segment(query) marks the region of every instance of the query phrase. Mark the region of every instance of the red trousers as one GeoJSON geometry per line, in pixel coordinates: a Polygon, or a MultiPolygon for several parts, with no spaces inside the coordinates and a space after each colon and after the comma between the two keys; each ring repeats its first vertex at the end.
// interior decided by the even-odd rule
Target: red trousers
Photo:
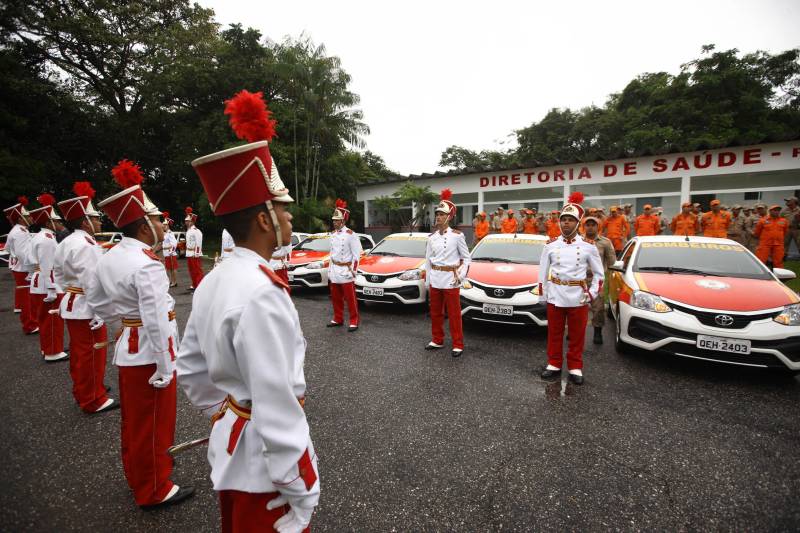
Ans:
{"type": "Polygon", "coordinates": [[[174,271],[178,269],[177,257],[175,256],[166,256],[164,259],[164,264],[166,269],[168,270],[172,270],[174,271]]]}
{"type": "Polygon", "coordinates": [[[202,259],[199,257],[186,257],[187,267],[189,271],[192,286],[196,289],[199,285],[204,276],[202,268],[202,259]]]}
{"type": "Polygon", "coordinates": [[[30,296],[32,307],[37,310],[38,322],[40,329],[39,334],[40,348],[44,356],[56,355],[64,351],[64,322],[60,315],[50,313],[51,310],[58,310],[63,294],[58,295],[55,301],[49,303],[43,302],[46,295],[38,294],[31,294],[30,296]]]}
{"type": "Polygon", "coordinates": [[[360,321],[358,307],[356,298],[354,282],[344,283],[335,283],[329,282],[330,295],[334,311],[334,316],[333,321],[341,324],[344,320],[344,304],[347,303],[349,317],[350,317],[349,325],[359,325],[360,321]]]}
{"type": "MultiPolygon", "coordinates": [[[[279,492],[265,493],[250,493],[233,490],[224,490],[219,492],[221,521],[221,533],[230,533],[271,532],[275,531],[273,527],[274,522],[289,511],[288,504],[272,510],[266,510],[266,503],[279,496],[279,492]]],[[[304,531],[310,531],[310,527],[304,531]]]]}
{"type": "Polygon", "coordinates": [[[31,306],[30,292],[28,287],[31,282],[24,280],[28,273],[12,271],[14,278],[16,287],[25,287],[23,288],[15,288],[15,296],[16,308],[21,309],[20,318],[23,330],[26,334],[30,333],[38,327],[37,319],[37,315],[33,314],[31,306]]]}
{"type": "Polygon", "coordinates": [[[84,412],[93,413],[107,401],[104,379],[106,364],[106,347],[95,349],[93,344],[107,341],[107,330],[105,326],[93,331],[89,325],[90,320],[67,319],[65,321],[70,337],[70,374],[73,384],[72,392],[77,403],[84,412]]]}
{"type": "Polygon", "coordinates": [[[450,333],[454,349],[464,349],[463,333],[460,300],[460,288],[440,289],[430,287],[429,292],[430,308],[430,312],[432,323],[432,341],[440,345],[444,343],[444,311],[447,310],[450,333]]]}
{"type": "Polygon", "coordinates": [[[547,303],[548,333],[547,351],[549,364],[560,369],[563,364],[563,338],[566,324],[569,336],[567,354],[567,366],[569,370],[582,369],[582,357],[589,309],[588,305],[576,307],[560,307],[547,303]]]}
{"type": "Polygon", "coordinates": [[[162,502],[174,485],[170,478],[173,466],[173,461],[166,450],[174,444],[174,438],[176,418],[176,382],[175,375],[169,386],[163,389],[158,389],[149,384],[148,379],[156,372],[156,364],[139,366],[118,366],[121,410],[121,448],[124,473],[138,505],[150,505],[162,502]]]}

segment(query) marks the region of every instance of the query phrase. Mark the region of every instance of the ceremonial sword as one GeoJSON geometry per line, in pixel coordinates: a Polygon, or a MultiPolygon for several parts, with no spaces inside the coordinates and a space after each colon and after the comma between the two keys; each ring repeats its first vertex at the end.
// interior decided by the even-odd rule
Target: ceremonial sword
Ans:
{"type": "Polygon", "coordinates": [[[199,446],[209,443],[209,437],[198,439],[188,441],[169,447],[167,451],[170,455],[174,456],[183,451],[199,446]]]}

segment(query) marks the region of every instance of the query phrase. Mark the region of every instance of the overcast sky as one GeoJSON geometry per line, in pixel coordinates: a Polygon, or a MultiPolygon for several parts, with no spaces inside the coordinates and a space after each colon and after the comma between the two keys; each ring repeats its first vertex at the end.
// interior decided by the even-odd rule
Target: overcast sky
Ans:
{"type": "Polygon", "coordinates": [[[718,50],[736,48],[747,53],[758,49],[774,52],[800,47],[800,0],[737,1],[675,0],[670,2],[561,0],[548,2],[491,0],[475,1],[289,1],[201,0],[199,4],[213,8],[222,25],[238,22],[256,28],[276,42],[286,36],[297,37],[304,32],[342,60],[343,67],[352,77],[352,90],[360,96],[364,118],[372,132],[366,139],[368,149],[382,156],[390,168],[404,174],[436,171],[442,150],[454,143],[474,150],[503,148],[513,141],[513,131],[540,120],[551,107],[580,108],[591,104],[602,105],[610,93],[619,91],[639,73],[662,71],[678,73],[680,65],[699,56],[702,44],[715,43],[718,50]]]}

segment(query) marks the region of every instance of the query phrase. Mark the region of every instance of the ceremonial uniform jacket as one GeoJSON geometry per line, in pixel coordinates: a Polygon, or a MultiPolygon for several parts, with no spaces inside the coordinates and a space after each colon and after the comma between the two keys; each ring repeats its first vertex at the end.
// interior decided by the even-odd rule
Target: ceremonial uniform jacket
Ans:
{"type": "Polygon", "coordinates": [[[186,231],[186,257],[202,257],[202,245],[203,233],[195,226],[193,226],[186,231]]]}
{"type": "Polygon", "coordinates": [[[727,232],[728,228],[731,223],[731,217],[729,213],[725,211],[719,211],[719,213],[714,213],[712,210],[703,214],[701,218],[701,225],[704,236],[708,237],[727,238],[727,232]]]}
{"type": "Polygon", "coordinates": [[[292,245],[286,245],[273,252],[273,253],[269,262],[270,266],[273,270],[279,270],[287,268],[288,264],[288,259],[292,249],[292,245]]]}
{"type": "Polygon", "coordinates": [[[54,266],[54,258],[57,245],[55,232],[47,228],[42,228],[31,240],[31,245],[30,260],[37,266],[39,270],[34,272],[31,280],[30,293],[34,294],[45,295],[49,293],[54,295],[59,292],[63,292],[61,287],[58,286],[54,278],[53,268],[54,266]]]}
{"type": "Polygon", "coordinates": [[[93,313],[109,324],[119,319],[140,320],[142,327],[125,327],[116,343],[113,363],[119,366],[137,366],[156,364],[158,373],[163,377],[171,376],[174,369],[174,355],[177,351],[179,342],[177,323],[171,315],[174,311],[174,300],[168,292],[169,282],[164,265],[151,250],[150,246],[134,238],[125,237],[100,259],[86,292],[89,305],[93,313]]]}
{"type": "Polygon", "coordinates": [[[438,230],[429,235],[426,250],[426,255],[424,267],[426,272],[426,285],[438,289],[460,288],[462,282],[466,277],[471,259],[464,235],[459,231],[449,227],[442,233],[438,230]],[[435,269],[434,266],[445,267],[457,267],[456,272],[435,269]]]}
{"type": "Polygon", "coordinates": [[[230,234],[225,228],[222,232],[221,249],[221,258],[224,259],[232,254],[232,252],[227,252],[224,250],[234,248],[235,244],[234,240],[230,234]]]}
{"type": "Polygon", "coordinates": [[[60,306],[60,314],[62,318],[81,320],[92,319],[95,315],[88,305],[85,294],[85,290],[89,285],[102,254],[102,249],[90,235],[81,229],[77,229],[56,246],[54,265],[54,276],[57,284],[67,292],[67,296],[62,299],[60,306]]]}
{"type": "Polygon", "coordinates": [[[30,262],[28,258],[30,250],[32,235],[26,227],[20,224],[15,224],[8,234],[5,248],[9,253],[9,265],[12,271],[19,272],[33,272],[35,266],[30,262]]]}
{"type": "Polygon", "coordinates": [[[174,234],[171,230],[164,232],[164,238],[162,246],[163,253],[164,257],[177,256],[177,247],[178,241],[174,234]]]}
{"type": "Polygon", "coordinates": [[[540,259],[539,274],[539,287],[542,298],[548,303],[560,307],[578,307],[586,304],[580,302],[586,294],[590,301],[597,297],[602,287],[604,271],[598,249],[593,241],[584,239],[580,234],[571,239],[566,239],[562,236],[549,241],[545,246],[540,259]],[[590,270],[592,275],[587,275],[590,270]]]}
{"type": "Polygon", "coordinates": [[[337,283],[341,284],[353,282],[355,278],[355,274],[362,251],[361,245],[357,235],[351,230],[345,226],[338,230],[331,232],[331,248],[329,260],[328,274],[328,278],[331,283],[337,283]]]}
{"type": "Polygon", "coordinates": [[[289,497],[292,505],[299,501],[304,508],[316,506],[320,491],[314,449],[304,411],[299,400],[304,398],[306,386],[303,369],[306,345],[295,308],[282,282],[268,266],[268,261],[249,249],[236,247],[231,257],[205,277],[193,296],[193,305],[177,361],[178,380],[191,403],[213,416],[228,394],[238,404],[252,408],[251,418],[242,429],[232,453],[228,452],[231,435],[239,418],[230,408],[212,427],[208,451],[214,490],[235,490],[254,493],[279,491],[289,497]]]}

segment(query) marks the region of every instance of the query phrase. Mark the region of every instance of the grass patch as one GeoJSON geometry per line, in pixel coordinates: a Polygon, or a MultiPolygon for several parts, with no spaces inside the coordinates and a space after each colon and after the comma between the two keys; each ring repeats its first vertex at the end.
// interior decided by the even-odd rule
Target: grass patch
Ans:
{"type": "Polygon", "coordinates": [[[784,268],[794,271],[797,276],[794,280],[788,280],[784,282],[789,288],[796,292],[800,293],[800,260],[788,260],[784,262],[784,268]]]}

